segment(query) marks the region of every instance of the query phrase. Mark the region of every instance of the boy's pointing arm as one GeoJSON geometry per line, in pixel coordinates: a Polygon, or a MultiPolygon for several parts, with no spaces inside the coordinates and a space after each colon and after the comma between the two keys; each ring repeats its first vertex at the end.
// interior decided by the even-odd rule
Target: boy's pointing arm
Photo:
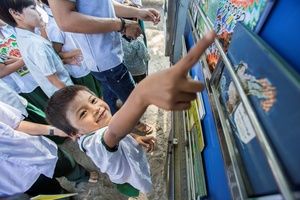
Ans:
{"type": "Polygon", "coordinates": [[[108,132],[105,134],[104,139],[107,145],[113,147],[124,137],[133,130],[142,115],[150,104],[154,104],[160,108],[167,110],[182,110],[190,108],[190,102],[196,98],[196,93],[202,91],[205,85],[201,82],[193,80],[187,76],[188,72],[199,59],[202,54],[213,41],[215,37],[215,32],[208,32],[188,53],[188,54],[172,67],[149,76],[139,83],[133,91],[125,103],[117,113],[112,118],[109,124],[108,132]]]}

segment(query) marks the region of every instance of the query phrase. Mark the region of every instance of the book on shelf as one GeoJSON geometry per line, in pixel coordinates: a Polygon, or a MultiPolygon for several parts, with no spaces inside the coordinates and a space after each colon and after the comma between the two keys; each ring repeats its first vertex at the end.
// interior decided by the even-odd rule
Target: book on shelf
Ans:
{"type": "Polygon", "coordinates": [[[192,100],[194,101],[191,101],[191,106],[189,110],[188,111],[190,123],[195,124],[195,125],[197,132],[198,137],[197,137],[199,144],[199,148],[201,152],[204,149],[205,145],[203,135],[202,129],[201,122],[199,114],[199,110],[197,105],[197,101],[196,100],[192,100]]]}
{"type": "Polygon", "coordinates": [[[238,24],[234,34],[228,51],[228,55],[236,71],[244,89],[266,133],[282,163],[287,174],[291,181],[291,184],[295,187],[300,187],[300,175],[297,170],[300,169],[300,157],[295,154],[300,151],[300,147],[299,143],[300,139],[300,125],[299,121],[300,117],[299,105],[300,99],[300,79],[299,74],[295,72],[291,66],[287,63],[262,40],[258,36],[254,34],[244,24],[238,24]]]}
{"type": "MultiPolygon", "coordinates": [[[[197,96],[196,100],[197,108],[200,119],[201,121],[204,118],[206,113],[203,100],[202,93],[203,92],[197,92],[197,96]]],[[[198,80],[197,81],[199,80],[197,76],[196,77],[195,75],[194,80],[198,80]]]]}
{"type": "MultiPolygon", "coordinates": [[[[230,42],[233,33],[237,22],[241,22],[248,26],[251,30],[255,32],[259,32],[263,25],[273,5],[275,0],[245,0],[241,1],[237,0],[220,0],[215,18],[213,22],[214,29],[217,35],[219,41],[224,52],[227,52],[230,42]]],[[[207,62],[209,66],[211,73],[215,67],[220,56],[219,50],[215,44],[212,44],[209,48],[209,52],[207,56],[207,62]]]]}
{"type": "MultiPolygon", "coordinates": [[[[299,105],[300,99],[300,78],[287,63],[262,40],[247,27],[241,23],[237,23],[227,54],[227,55],[249,101],[264,131],[264,133],[270,141],[272,146],[275,150],[291,182],[293,187],[299,187],[300,183],[300,174],[297,172],[300,167],[300,157],[295,154],[300,151],[300,134],[298,134],[300,127],[299,119],[300,119],[299,105]]],[[[273,193],[278,191],[276,184],[270,177],[270,170],[266,163],[265,158],[257,140],[256,134],[251,126],[246,126],[243,124],[249,123],[248,115],[245,109],[241,107],[242,103],[239,95],[226,69],[225,68],[219,83],[220,99],[227,115],[234,134],[237,140],[237,144],[249,178],[252,185],[252,189],[255,195],[261,193],[273,193]],[[259,173],[265,176],[255,176],[259,173]]]]}
{"type": "MultiPolygon", "coordinates": [[[[189,162],[188,162],[191,169],[190,170],[190,177],[191,175],[190,181],[192,196],[197,197],[202,197],[207,195],[207,191],[206,187],[205,176],[203,165],[201,152],[203,148],[203,144],[199,144],[199,134],[198,121],[195,121],[194,113],[195,113],[193,109],[189,109],[187,115],[187,120],[186,118],[188,131],[188,148],[190,148],[190,150],[188,154],[189,162]]],[[[202,134],[202,130],[200,130],[201,132],[201,136],[202,134]]]]}

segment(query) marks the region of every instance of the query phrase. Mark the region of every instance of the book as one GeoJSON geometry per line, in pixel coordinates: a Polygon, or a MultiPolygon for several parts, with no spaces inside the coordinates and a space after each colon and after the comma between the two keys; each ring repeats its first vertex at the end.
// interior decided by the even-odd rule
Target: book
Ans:
{"type": "MultiPolygon", "coordinates": [[[[202,93],[203,92],[197,92],[197,96],[196,101],[198,112],[200,119],[201,120],[203,119],[206,113],[203,100],[202,93]]],[[[195,75],[194,80],[198,80],[197,81],[199,80],[197,76],[196,77],[195,75]]]]}
{"type": "Polygon", "coordinates": [[[255,112],[275,150],[293,186],[300,187],[300,175],[298,171],[300,168],[300,158],[297,154],[300,150],[299,142],[300,138],[299,129],[300,131],[300,125],[299,121],[300,117],[299,105],[300,99],[300,77],[288,63],[287,63],[262,40],[247,27],[239,22],[235,29],[227,55],[231,61],[234,68],[246,94],[255,112]]]}
{"type": "Polygon", "coordinates": [[[203,135],[201,123],[199,115],[199,110],[197,105],[197,101],[196,100],[192,100],[194,101],[191,101],[191,106],[189,110],[188,109],[189,118],[191,126],[192,127],[194,123],[197,133],[197,139],[199,144],[199,148],[202,153],[203,148],[204,150],[205,145],[203,135]]]}
{"type": "MultiPolygon", "coordinates": [[[[274,0],[220,0],[215,19],[214,24],[214,29],[221,44],[223,51],[227,52],[230,42],[233,33],[237,22],[241,22],[248,26],[252,31],[259,32],[272,7],[274,3],[274,0]]],[[[214,44],[209,47],[209,52],[207,56],[207,63],[209,63],[209,67],[211,72],[213,71],[217,63],[218,59],[220,55],[219,51],[215,44],[214,44]]]]}
{"type": "Polygon", "coordinates": [[[31,198],[30,200],[53,200],[60,199],[73,196],[77,195],[79,193],[70,193],[68,194],[63,194],[47,195],[39,195],[31,198]]]}
{"type": "Polygon", "coordinates": [[[254,128],[242,102],[239,94],[226,68],[224,68],[219,83],[218,88],[220,95],[219,99],[226,117],[226,121],[228,128],[232,131],[230,131],[233,136],[235,145],[237,147],[241,162],[239,165],[242,175],[244,183],[250,182],[251,187],[246,187],[247,194],[251,197],[252,196],[259,196],[268,194],[272,194],[277,192],[277,186],[271,170],[256,137],[256,133],[254,128]]]}
{"type": "Polygon", "coordinates": [[[215,21],[217,12],[218,10],[218,8],[220,0],[201,0],[201,2],[200,6],[207,17],[211,23],[213,25],[215,21]]]}

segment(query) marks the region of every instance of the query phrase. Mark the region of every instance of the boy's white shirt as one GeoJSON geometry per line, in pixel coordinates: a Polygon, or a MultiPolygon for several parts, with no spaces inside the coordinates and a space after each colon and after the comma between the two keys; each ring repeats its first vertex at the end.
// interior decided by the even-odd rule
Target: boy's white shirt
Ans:
{"type": "Polygon", "coordinates": [[[22,116],[22,120],[26,117],[28,117],[28,113],[26,109],[28,103],[26,99],[19,95],[2,80],[0,78],[0,92],[1,90],[0,97],[0,101],[9,105],[17,109],[22,112],[23,118],[22,116]]]}
{"type": "Polygon", "coordinates": [[[22,54],[23,60],[33,76],[36,81],[47,96],[51,97],[53,93],[59,90],[48,80],[46,76],[53,75],[55,72],[59,79],[67,85],[73,85],[73,83],[68,72],[66,70],[61,60],[54,50],[51,43],[47,40],[40,36],[27,30],[16,28],[17,36],[17,42],[19,46],[20,52],[22,54]]]}
{"type": "Polygon", "coordinates": [[[95,134],[85,135],[79,138],[78,142],[80,146],[81,150],[85,150],[87,155],[91,158],[96,165],[101,171],[103,173],[107,173],[111,181],[118,184],[128,183],[137,189],[144,193],[148,193],[151,190],[152,184],[150,176],[150,168],[144,150],[131,135],[128,135],[122,139],[119,143],[117,151],[113,152],[109,152],[102,143],[101,139],[108,126],[95,131],[95,134]]]}

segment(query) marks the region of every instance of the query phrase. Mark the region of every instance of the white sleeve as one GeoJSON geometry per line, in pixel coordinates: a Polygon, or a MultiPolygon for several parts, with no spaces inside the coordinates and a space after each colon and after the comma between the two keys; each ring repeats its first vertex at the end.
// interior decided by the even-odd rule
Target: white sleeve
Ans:
{"type": "Polygon", "coordinates": [[[2,122],[7,125],[14,129],[19,125],[22,120],[22,115],[21,111],[18,110],[11,106],[0,101],[0,122],[2,122]]]}

